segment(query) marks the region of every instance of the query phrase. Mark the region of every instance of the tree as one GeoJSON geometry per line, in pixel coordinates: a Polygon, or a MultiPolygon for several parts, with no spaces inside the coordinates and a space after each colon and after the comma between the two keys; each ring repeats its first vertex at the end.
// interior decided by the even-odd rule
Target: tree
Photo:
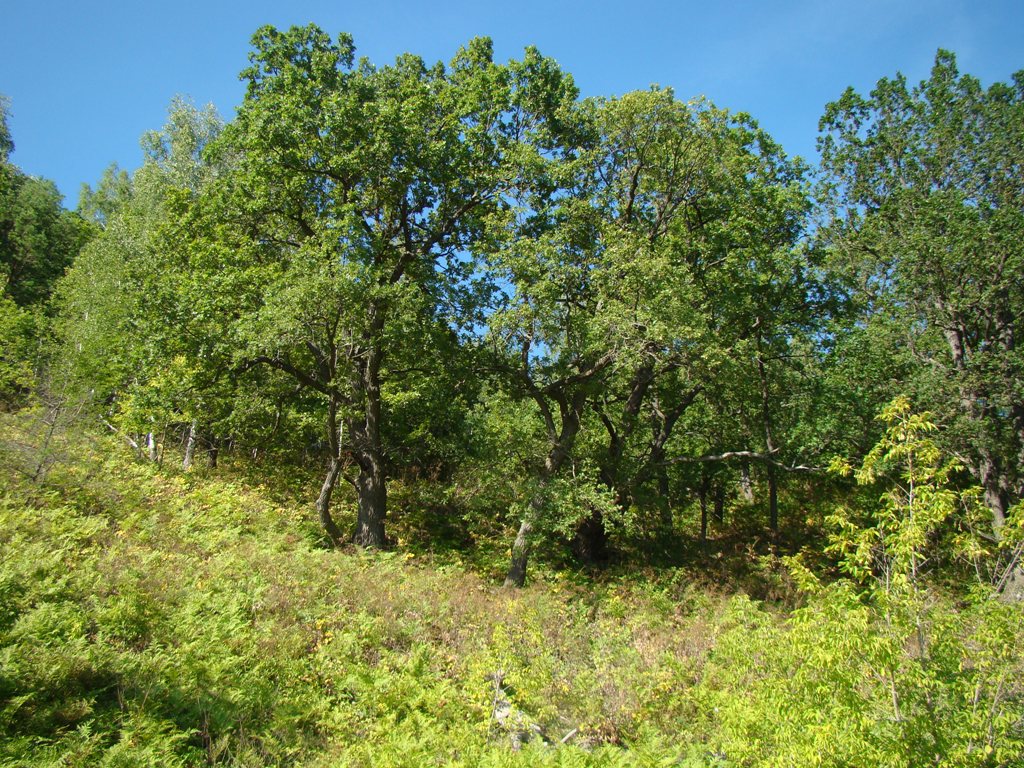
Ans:
{"type": "Polygon", "coordinates": [[[10,407],[22,403],[35,384],[36,374],[42,362],[41,347],[47,333],[50,296],[54,285],[93,232],[91,227],[76,214],[63,208],[61,196],[53,182],[26,175],[8,160],[14,145],[8,124],[8,101],[0,95],[0,403],[10,407]]]}
{"type": "Polygon", "coordinates": [[[506,586],[523,586],[534,532],[555,500],[552,494],[555,479],[572,456],[589,397],[596,396],[618,355],[614,338],[607,337],[600,325],[606,318],[601,312],[603,265],[595,236],[593,212],[585,200],[555,197],[533,201],[523,229],[512,235],[513,240],[492,255],[490,268],[515,288],[505,303],[489,317],[488,341],[495,354],[495,363],[516,398],[532,400],[543,423],[546,449],[533,478],[533,489],[521,513],[521,520],[512,551],[506,586]]]}
{"type": "Polygon", "coordinates": [[[220,148],[238,157],[238,171],[231,179],[232,216],[256,245],[263,268],[258,302],[239,308],[239,370],[270,367],[316,395],[321,405],[328,467],[316,507],[329,538],[337,545],[344,537],[330,515],[331,497],[345,467],[353,467],[358,511],[354,541],[368,547],[384,547],[388,468],[392,457],[388,398],[406,390],[408,376],[424,365],[444,365],[436,357],[422,353],[435,333],[457,334],[472,317],[466,310],[477,300],[471,251],[545,150],[554,145],[560,112],[575,99],[575,89],[554,63],[530,48],[522,61],[495,65],[490,41],[476,39],[458,53],[448,69],[405,54],[386,68],[355,60],[352,38],[343,34],[335,41],[313,25],[283,32],[266,26],[254,35],[246,99],[220,148]]]}
{"type": "Polygon", "coordinates": [[[27,310],[19,306],[4,293],[0,291],[0,406],[11,407],[17,405],[32,388],[34,381],[34,373],[33,365],[36,349],[36,330],[33,315],[27,310]]]}
{"type": "Polygon", "coordinates": [[[14,148],[14,144],[8,123],[9,105],[9,100],[6,96],[0,95],[0,162],[4,163],[8,163],[10,154],[14,148]]]}
{"type": "Polygon", "coordinates": [[[982,487],[997,539],[1013,507],[1024,495],[1024,394],[1024,360],[1016,344],[1024,309],[1024,189],[1020,169],[1024,160],[1024,72],[1016,73],[1011,84],[997,83],[984,90],[976,78],[959,74],[953,54],[939,50],[930,78],[911,88],[902,75],[880,81],[867,99],[850,90],[829,106],[821,122],[823,197],[832,219],[825,233],[837,259],[845,262],[866,322],[876,322],[879,315],[895,324],[896,353],[914,362],[905,388],[946,427],[942,435],[947,448],[964,458],[982,487]]]}
{"type": "Polygon", "coordinates": [[[198,108],[183,98],[175,98],[169,107],[166,126],[143,136],[144,164],[130,177],[109,167],[95,191],[84,187],[80,209],[103,229],[82,253],[59,288],[60,332],[65,345],[69,374],[78,379],[119,426],[147,436],[155,456],[157,436],[169,422],[192,422],[200,410],[211,418],[210,378],[216,378],[218,324],[201,301],[196,283],[210,279],[193,268],[182,248],[191,238],[179,228],[182,223],[196,224],[186,216],[189,201],[210,185],[223,168],[203,159],[206,148],[222,127],[213,107],[198,108]]]}
{"type": "Polygon", "coordinates": [[[80,217],[62,207],[62,197],[53,182],[26,175],[8,160],[14,145],[7,121],[7,100],[0,97],[0,273],[5,279],[5,293],[20,306],[43,303],[48,298],[53,286],[91,234],[90,229],[80,217]]]}
{"type": "MultiPolygon", "coordinates": [[[[735,422],[739,413],[745,425],[744,444],[760,433],[770,490],[773,530],[777,522],[774,473],[783,434],[777,423],[780,369],[799,361],[799,343],[821,323],[818,276],[807,251],[797,248],[808,207],[803,164],[786,157],[779,146],[746,115],[732,115],[704,104],[683,105],[669,100],[638,117],[623,100],[609,122],[610,156],[621,168],[617,184],[610,184],[613,232],[635,254],[633,320],[645,337],[644,356],[630,367],[629,387],[618,429],[608,413],[601,417],[611,436],[609,458],[621,452],[622,434],[633,435],[636,416],[643,410],[652,426],[648,437],[634,447],[633,488],[658,476],[661,495],[667,496],[666,461],[710,460],[713,453],[736,454],[709,440],[705,446],[708,455],[695,458],[671,443],[677,424],[687,424],[686,417],[698,397],[709,401],[721,422],[735,422]],[[753,420],[748,405],[751,393],[757,393],[753,420]]],[[[750,443],[742,453],[753,454],[758,446],[750,443]]],[[[709,424],[716,435],[730,432],[709,424]]]]}
{"type": "MultiPolygon", "coordinates": [[[[702,101],[682,103],[669,90],[653,89],[587,105],[580,149],[553,163],[547,175],[554,183],[520,200],[520,213],[490,263],[511,290],[490,320],[490,337],[514,393],[534,401],[548,437],[548,451],[537,471],[535,495],[522,516],[507,584],[522,584],[530,539],[546,508],[556,504],[550,493],[556,475],[571,464],[575,478],[597,475],[620,509],[641,499],[644,485],[655,478],[664,497],[672,436],[677,424],[708,389],[718,388],[738,345],[759,327],[763,339],[792,333],[796,320],[776,318],[774,303],[786,289],[803,308],[802,322],[808,324],[808,282],[798,254],[786,256],[798,237],[807,205],[800,164],[791,162],[747,117],[733,116],[702,101]],[[763,291],[760,314],[750,308],[758,286],[776,286],[775,295],[763,291]],[[587,430],[605,430],[604,447],[587,430]]],[[[584,559],[601,560],[606,545],[603,519],[610,506],[594,497],[588,509],[576,509],[575,548],[584,559]]]]}
{"type": "Polygon", "coordinates": [[[85,182],[82,186],[79,197],[78,212],[87,220],[95,221],[101,228],[105,227],[115,214],[131,199],[133,192],[131,176],[115,163],[105,169],[102,176],[95,189],[85,182]]]}
{"type": "MultiPolygon", "coordinates": [[[[609,385],[590,404],[606,433],[607,447],[598,458],[603,482],[614,491],[618,505],[625,507],[641,499],[646,482],[657,478],[659,496],[666,497],[665,451],[677,423],[703,393],[714,352],[706,315],[713,299],[703,294],[700,271],[715,257],[708,232],[721,226],[724,210],[720,203],[731,180],[724,158],[736,148],[739,120],[703,101],[681,102],[670,90],[652,89],[601,102],[598,116],[601,144],[596,165],[597,187],[595,202],[603,221],[601,234],[617,280],[608,282],[606,302],[615,314],[613,322],[623,333],[623,354],[609,385]]],[[[580,529],[578,539],[582,549],[600,553],[604,548],[603,531],[596,520],[587,520],[580,529]]]]}

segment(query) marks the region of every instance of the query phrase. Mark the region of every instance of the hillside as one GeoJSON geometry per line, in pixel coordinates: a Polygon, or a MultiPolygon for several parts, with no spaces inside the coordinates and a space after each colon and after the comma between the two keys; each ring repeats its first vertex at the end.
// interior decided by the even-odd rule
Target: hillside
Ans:
{"type": "Polygon", "coordinates": [[[953,604],[934,591],[916,615],[928,637],[927,662],[914,644],[886,630],[886,617],[842,582],[803,596],[795,610],[696,584],[685,569],[595,579],[550,569],[523,590],[502,589],[493,577],[457,564],[455,556],[321,548],[312,509],[289,501],[287,485],[253,485],[241,466],[183,472],[138,461],[116,440],[69,433],[49,444],[55,458],[40,483],[19,478],[30,454],[11,452],[25,415],[5,418],[0,531],[5,555],[0,573],[0,697],[3,765],[211,765],[378,766],[921,765],[929,751],[948,765],[1010,765],[1021,756],[1024,666],[1017,650],[1024,635],[1019,607],[978,597],[953,604]]]}

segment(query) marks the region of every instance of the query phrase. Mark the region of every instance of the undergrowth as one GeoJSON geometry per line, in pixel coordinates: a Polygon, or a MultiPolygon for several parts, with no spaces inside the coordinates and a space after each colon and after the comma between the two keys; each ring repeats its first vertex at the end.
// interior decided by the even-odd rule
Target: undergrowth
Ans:
{"type": "Polygon", "coordinates": [[[553,570],[523,590],[501,590],[486,571],[410,548],[380,553],[326,550],[319,545],[311,512],[286,494],[255,486],[229,471],[181,473],[137,461],[112,440],[82,440],[70,447],[41,482],[7,471],[0,487],[0,763],[7,766],[450,766],[1013,765],[1022,755],[1021,618],[1019,608],[978,596],[930,597],[921,614],[936,639],[925,664],[904,636],[881,628],[885,618],[845,581],[809,589],[794,610],[695,584],[684,569],[593,579],[553,570]],[[892,711],[892,691],[899,690],[903,709],[892,711]]]}

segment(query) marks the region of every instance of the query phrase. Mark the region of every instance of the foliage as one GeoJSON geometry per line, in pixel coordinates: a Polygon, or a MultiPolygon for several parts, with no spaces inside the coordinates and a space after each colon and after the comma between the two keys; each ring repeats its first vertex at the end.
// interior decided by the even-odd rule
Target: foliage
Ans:
{"type": "Polygon", "coordinates": [[[190,247],[224,258],[215,265],[223,275],[243,275],[247,288],[228,310],[235,371],[268,370],[300,390],[323,424],[319,439],[328,469],[317,505],[328,538],[339,545],[344,537],[331,517],[330,503],[335,483],[350,468],[359,506],[354,538],[365,546],[384,547],[388,481],[402,461],[437,458],[414,452],[420,436],[458,433],[460,416],[451,407],[451,385],[465,378],[459,342],[479,318],[480,287],[471,253],[516,187],[525,184],[543,152],[554,150],[562,112],[576,95],[570,79],[531,48],[522,60],[497,65],[489,40],[478,38],[460,50],[447,67],[406,54],[387,67],[355,60],[352,38],[343,34],[335,41],[314,25],[282,31],[268,26],[254,34],[246,100],[216,149],[218,156],[237,159],[232,172],[206,202],[213,225],[202,229],[190,247]],[[226,236],[246,250],[244,263],[227,253],[226,236]]]}
{"type": "MultiPolygon", "coordinates": [[[[865,525],[852,510],[841,507],[827,521],[835,531],[828,551],[836,556],[844,573],[855,580],[882,587],[886,593],[914,591],[919,587],[923,569],[937,558],[937,535],[944,530],[971,532],[982,529],[985,516],[980,498],[980,489],[975,486],[957,490],[951,476],[961,469],[958,463],[945,460],[934,438],[937,428],[927,413],[913,413],[907,397],[897,397],[877,417],[886,426],[882,438],[865,457],[855,476],[860,485],[872,485],[884,480],[886,491],[871,508],[870,525],[865,525]]],[[[847,461],[840,459],[833,462],[832,470],[845,477],[853,472],[847,461]]],[[[967,555],[980,555],[977,544],[973,547],[964,539],[956,543],[963,544],[967,555]]]]}
{"type": "MultiPolygon", "coordinates": [[[[978,489],[958,490],[951,486],[951,472],[931,436],[936,430],[926,414],[913,414],[906,398],[897,398],[879,415],[887,430],[856,472],[858,483],[886,486],[881,499],[867,509],[865,520],[842,507],[831,518],[831,551],[848,577],[823,585],[798,558],[788,564],[808,592],[807,604],[779,623],[745,599],[733,602],[725,631],[709,662],[705,703],[723,727],[718,738],[724,752],[741,760],[772,765],[1010,765],[1024,755],[1024,688],[1010,680],[1020,680],[1021,658],[1013,650],[1024,632],[1024,619],[1018,606],[995,601],[990,587],[981,586],[958,608],[933,583],[926,566],[941,559],[936,535],[953,515],[970,522],[980,505],[978,489]]],[[[833,467],[843,475],[852,472],[846,460],[836,460],[833,467]]]]}
{"type": "Polygon", "coordinates": [[[162,129],[143,136],[144,165],[130,175],[113,165],[70,214],[53,185],[12,167],[6,102],[0,100],[0,763],[5,765],[588,766],[1018,765],[1024,758],[1024,617],[1017,597],[1024,595],[1024,415],[1020,350],[1022,77],[984,89],[941,51],[928,81],[882,80],[867,98],[848,90],[823,117],[818,221],[812,224],[809,172],[748,117],[659,88],[581,101],[570,76],[535,50],[498,64],[489,39],[472,40],[445,65],[407,54],[384,66],[356,58],[352,38],[308,27],[260,28],[253,38],[245,99],[231,123],[177,98],[162,129]]]}
{"type": "Polygon", "coordinates": [[[92,228],[78,215],[62,208],[60,195],[52,182],[27,175],[9,161],[9,155],[14,146],[8,124],[8,100],[0,94],[0,408],[10,409],[26,404],[35,388],[37,373],[43,368],[49,328],[49,297],[54,285],[93,233],[92,228]]]}
{"type": "MultiPolygon", "coordinates": [[[[508,594],[461,570],[436,571],[407,557],[386,554],[341,557],[312,547],[295,530],[316,526],[299,508],[278,506],[226,478],[159,474],[152,465],[133,463],[106,442],[77,444],[78,461],[56,467],[44,486],[5,484],[0,526],[7,551],[0,578],[4,609],[1,626],[4,759],[14,764],[41,764],[62,759],[84,764],[381,764],[410,765],[448,755],[453,764],[637,765],[620,747],[597,745],[629,738],[649,716],[669,722],[667,660],[686,638],[675,636],[687,620],[656,595],[621,587],[594,603],[568,588],[508,594]],[[517,757],[508,752],[508,737],[492,715],[495,672],[515,706],[556,741],[578,728],[563,750],[533,746],[517,757]],[[620,623],[626,606],[650,605],[651,613],[620,623]],[[600,693],[601,706],[595,710],[587,703],[600,693]]],[[[668,756],[672,748],[655,740],[638,746],[668,756]]]]}
{"type": "Polygon", "coordinates": [[[994,534],[998,536],[1010,507],[1021,497],[1020,458],[1024,443],[1024,406],[1019,385],[1022,374],[1017,324],[1024,311],[1021,202],[1024,198],[1019,176],[1024,120],[1024,72],[1015,74],[1011,83],[996,83],[985,90],[976,78],[958,73],[954,54],[939,50],[930,77],[912,88],[903,76],[882,79],[867,98],[850,89],[828,107],[821,122],[822,193],[829,224],[821,233],[831,249],[862,319],[891,339],[892,354],[905,358],[899,388],[946,425],[940,439],[947,449],[965,457],[992,510],[994,534]]]}
{"type": "Polygon", "coordinates": [[[0,569],[0,700],[3,760],[10,764],[151,765],[494,765],[622,766],[645,765],[921,765],[938,754],[952,765],[1009,766],[1024,750],[1021,659],[1014,649],[1024,636],[1020,607],[977,596],[955,604],[938,591],[912,603],[903,591],[886,598],[861,593],[857,582],[822,583],[808,573],[801,579],[814,592],[789,616],[740,596],[716,596],[667,573],[652,579],[634,573],[602,583],[555,573],[523,590],[507,591],[446,559],[411,553],[340,553],[315,547],[317,523],[305,508],[226,471],[169,472],[136,460],[109,441],[71,432],[65,456],[40,483],[5,480],[0,505],[0,535],[7,554],[0,569]],[[917,646],[918,623],[927,636],[926,654],[917,646]],[[506,700],[514,719],[495,717],[506,700]],[[526,744],[513,752],[512,736],[526,744]]]}
{"type": "Polygon", "coordinates": [[[0,164],[0,273],[5,280],[5,293],[20,306],[44,303],[54,284],[62,275],[92,233],[90,226],[76,214],[61,208],[61,196],[52,182],[28,176],[6,161],[0,164]]]}
{"type": "Polygon", "coordinates": [[[35,382],[35,372],[33,364],[37,336],[36,327],[36,319],[30,311],[19,306],[5,294],[0,293],[0,405],[10,408],[24,398],[25,394],[31,390],[35,382]]]}

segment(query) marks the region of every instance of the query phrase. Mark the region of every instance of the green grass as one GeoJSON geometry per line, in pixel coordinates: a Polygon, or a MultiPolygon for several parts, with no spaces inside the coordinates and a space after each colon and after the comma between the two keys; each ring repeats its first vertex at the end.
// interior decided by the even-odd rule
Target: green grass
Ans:
{"type": "MultiPolygon", "coordinates": [[[[33,483],[8,470],[0,477],[0,764],[12,766],[277,766],[405,766],[918,765],[920,756],[940,748],[949,765],[1011,765],[1021,754],[1021,611],[987,601],[956,609],[943,601],[929,619],[943,631],[931,666],[923,670],[910,651],[883,640],[875,615],[847,590],[830,588],[794,613],[695,585],[685,570],[660,571],[651,576],[619,574],[599,581],[551,569],[520,592],[501,589],[488,571],[464,566],[450,551],[436,557],[423,549],[375,553],[322,549],[311,511],[283,486],[260,488],[233,471],[182,473],[137,462],[113,440],[70,438],[43,483],[33,483]],[[507,725],[495,720],[495,702],[507,696],[523,729],[544,735],[515,752],[507,725]],[[909,702],[900,723],[888,711],[890,676],[909,702]],[[941,744],[928,733],[938,721],[942,728],[941,744]]],[[[7,452],[5,467],[22,459],[7,452]]]]}

